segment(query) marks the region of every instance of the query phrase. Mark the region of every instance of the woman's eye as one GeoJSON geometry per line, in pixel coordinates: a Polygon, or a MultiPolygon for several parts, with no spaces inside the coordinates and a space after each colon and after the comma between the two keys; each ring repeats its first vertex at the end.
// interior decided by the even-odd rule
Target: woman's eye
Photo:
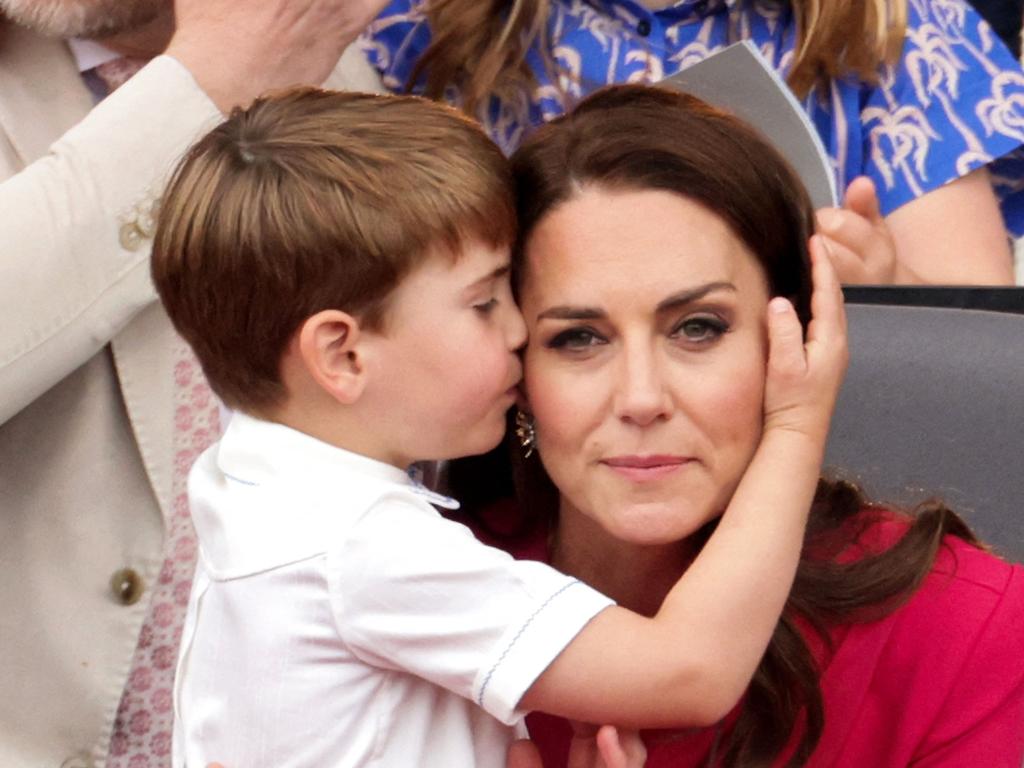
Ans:
{"type": "Polygon", "coordinates": [[[586,328],[571,328],[560,332],[550,339],[545,346],[552,349],[562,349],[573,350],[584,349],[605,343],[605,339],[592,329],[586,328]]]}
{"type": "Polygon", "coordinates": [[[707,342],[715,340],[728,330],[728,325],[720,318],[709,316],[696,316],[686,318],[676,326],[672,333],[673,336],[689,342],[707,342]]]}
{"type": "Polygon", "coordinates": [[[473,309],[479,313],[487,316],[498,304],[498,298],[493,297],[483,302],[479,303],[473,305],[473,309]]]}

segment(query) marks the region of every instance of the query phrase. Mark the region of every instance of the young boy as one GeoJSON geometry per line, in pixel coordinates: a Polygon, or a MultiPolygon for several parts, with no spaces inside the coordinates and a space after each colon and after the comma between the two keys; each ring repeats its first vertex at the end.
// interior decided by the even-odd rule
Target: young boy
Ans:
{"type": "MultiPolygon", "coordinates": [[[[634,725],[710,724],[729,711],[743,692],[772,631],[791,581],[820,459],[755,458],[734,499],[715,538],[652,620],[630,613],[576,580],[538,563],[517,561],[477,542],[466,528],[442,518],[432,506],[452,503],[408,479],[410,463],[486,452],[500,441],[521,372],[517,351],[525,342],[524,324],[511,298],[508,273],[515,219],[506,160],[475,125],[449,108],[418,99],[301,90],[258,101],[207,135],[187,156],[164,197],[153,255],[153,278],[172,321],[194,349],[214,390],[235,413],[222,440],[199,459],[190,479],[192,514],[202,547],[177,667],[174,766],[204,766],[213,760],[241,768],[297,766],[502,766],[521,702],[573,718],[634,725]],[[743,603],[710,606],[694,616],[695,597],[734,567],[737,551],[758,559],[769,528],[789,543],[766,558],[743,603]],[[750,491],[770,482],[774,496],[787,500],[770,516],[756,515],[750,491]],[[695,645],[704,653],[683,653],[681,641],[724,624],[733,629],[695,645]],[[760,617],[739,611],[760,595],[760,617]],[[658,649],[638,661],[628,648],[658,649]]],[[[802,352],[793,315],[788,353],[802,352]]]]}

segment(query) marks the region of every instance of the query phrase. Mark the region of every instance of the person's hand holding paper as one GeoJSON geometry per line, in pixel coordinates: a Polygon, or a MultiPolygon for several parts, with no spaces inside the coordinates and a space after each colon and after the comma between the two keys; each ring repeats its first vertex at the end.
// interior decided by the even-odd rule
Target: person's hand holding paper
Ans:
{"type": "Polygon", "coordinates": [[[817,210],[817,227],[824,238],[829,256],[843,284],[904,284],[921,282],[920,277],[898,261],[893,236],[881,212],[874,184],[867,176],[855,178],[847,188],[842,207],[824,207],[817,210]]]}

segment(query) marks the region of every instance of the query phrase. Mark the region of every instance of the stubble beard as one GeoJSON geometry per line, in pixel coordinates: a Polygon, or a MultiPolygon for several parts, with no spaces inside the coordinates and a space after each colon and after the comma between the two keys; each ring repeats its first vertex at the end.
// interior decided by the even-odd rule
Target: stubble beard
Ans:
{"type": "Polygon", "coordinates": [[[153,21],[168,9],[171,0],[0,0],[0,12],[16,23],[29,28],[45,36],[64,38],[102,39],[137,29],[153,21]]]}

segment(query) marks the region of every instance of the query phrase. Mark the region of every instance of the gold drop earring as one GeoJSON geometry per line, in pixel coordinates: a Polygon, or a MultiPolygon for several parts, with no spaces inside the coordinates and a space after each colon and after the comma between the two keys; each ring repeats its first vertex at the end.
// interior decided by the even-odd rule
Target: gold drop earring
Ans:
{"type": "Polygon", "coordinates": [[[515,419],[515,432],[519,441],[520,445],[524,452],[524,458],[528,458],[534,453],[536,446],[536,430],[534,420],[532,416],[517,408],[515,419]]]}

